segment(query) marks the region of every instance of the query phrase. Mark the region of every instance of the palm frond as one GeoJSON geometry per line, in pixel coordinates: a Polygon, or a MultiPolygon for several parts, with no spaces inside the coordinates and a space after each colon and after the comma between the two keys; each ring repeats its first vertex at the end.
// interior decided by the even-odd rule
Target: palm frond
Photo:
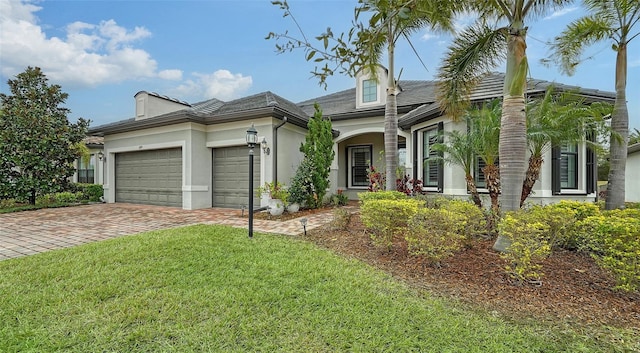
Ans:
{"type": "Polygon", "coordinates": [[[439,84],[438,101],[444,112],[455,118],[459,117],[466,107],[472,91],[482,77],[504,60],[506,55],[506,39],[507,33],[506,28],[495,29],[483,24],[475,24],[458,35],[454,40],[453,44],[449,47],[438,73],[439,84]]]}
{"type": "Polygon", "coordinates": [[[571,23],[567,27],[559,36],[555,38],[550,48],[551,52],[551,59],[557,63],[562,71],[571,76],[575,71],[576,66],[581,62],[580,57],[584,49],[594,43],[606,39],[611,36],[613,31],[611,23],[605,19],[593,15],[591,16],[583,17],[571,23]]]}

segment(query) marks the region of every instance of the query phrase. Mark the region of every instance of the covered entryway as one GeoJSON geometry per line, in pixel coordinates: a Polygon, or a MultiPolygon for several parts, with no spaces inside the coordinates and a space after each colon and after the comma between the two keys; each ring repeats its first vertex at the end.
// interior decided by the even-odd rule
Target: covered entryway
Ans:
{"type": "Polygon", "coordinates": [[[181,148],[151,150],[119,153],[115,155],[115,201],[120,202],[177,207],[182,207],[182,152],[181,148]]]}
{"type": "MultiPolygon", "coordinates": [[[[239,208],[248,205],[248,182],[249,167],[248,146],[235,146],[236,147],[213,148],[213,193],[213,207],[239,208]]],[[[258,145],[254,150],[254,169],[253,178],[254,188],[260,187],[260,149],[258,145]]],[[[254,196],[254,205],[260,205],[260,200],[254,196]]]]}

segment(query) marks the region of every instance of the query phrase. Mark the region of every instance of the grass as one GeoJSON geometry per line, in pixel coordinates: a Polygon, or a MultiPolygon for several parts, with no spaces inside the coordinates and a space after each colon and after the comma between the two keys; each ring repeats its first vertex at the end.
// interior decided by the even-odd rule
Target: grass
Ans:
{"type": "Polygon", "coordinates": [[[227,227],[198,225],[137,235],[0,262],[0,352],[246,352],[251,351],[276,352],[611,352],[637,348],[630,333],[615,331],[628,346],[604,342],[579,331],[553,328],[541,323],[511,321],[413,290],[387,275],[357,261],[340,257],[306,242],[278,236],[259,234],[253,239],[246,238],[246,231],[227,227]]]}

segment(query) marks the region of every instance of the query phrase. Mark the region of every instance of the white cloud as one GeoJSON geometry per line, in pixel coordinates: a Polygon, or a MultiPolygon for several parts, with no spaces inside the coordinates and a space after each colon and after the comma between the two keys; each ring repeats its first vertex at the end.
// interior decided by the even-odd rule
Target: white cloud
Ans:
{"type": "Polygon", "coordinates": [[[162,79],[169,80],[181,80],[183,72],[180,70],[172,69],[174,70],[163,70],[158,73],[158,77],[162,79]]]}
{"type": "Polygon", "coordinates": [[[550,15],[544,18],[544,20],[548,20],[563,16],[570,13],[575,11],[578,10],[578,7],[567,7],[569,8],[564,8],[554,12],[550,15]]]}
{"type": "Polygon", "coordinates": [[[421,37],[421,40],[426,41],[428,41],[434,38],[437,38],[438,36],[430,31],[426,30],[421,37]]]}
{"type": "Polygon", "coordinates": [[[180,70],[166,70],[158,72],[158,65],[148,52],[131,46],[136,42],[152,36],[150,32],[142,27],[136,27],[132,30],[120,26],[112,19],[95,24],[76,22],[66,25],[66,38],[48,37],[39,24],[35,13],[42,9],[29,1],[0,0],[0,48],[0,64],[3,76],[13,76],[24,70],[26,66],[37,66],[42,68],[48,78],[60,83],[78,86],[94,86],[105,83],[114,83],[132,79],[155,78],[174,80],[180,79],[182,74],[180,70]]]}
{"type": "Polygon", "coordinates": [[[238,97],[252,86],[252,77],[239,74],[234,74],[227,70],[218,70],[211,74],[193,73],[194,79],[186,81],[171,92],[172,95],[188,98],[192,97],[195,99],[207,99],[216,98],[224,101],[233,99],[238,97]]]}

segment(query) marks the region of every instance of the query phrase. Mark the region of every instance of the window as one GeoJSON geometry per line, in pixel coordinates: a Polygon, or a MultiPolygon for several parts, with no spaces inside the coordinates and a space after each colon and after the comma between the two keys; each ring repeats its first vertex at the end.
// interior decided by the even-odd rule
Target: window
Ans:
{"type": "Polygon", "coordinates": [[[92,153],[87,164],[81,157],[77,162],[78,168],[77,173],[78,171],[78,183],[94,183],[94,173],[95,155],[92,153]]]}
{"type": "Polygon", "coordinates": [[[560,150],[560,183],[561,189],[578,189],[578,146],[574,144],[562,146],[560,150]]]}
{"type": "MultiPolygon", "coordinates": [[[[586,147],[576,144],[566,144],[552,148],[552,191],[554,195],[558,195],[564,192],[571,193],[584,192],[588,194],[595,192],[596,180],[597,175],[596,170],[597,166],[595,162],[597,160],[595,153],[592,148],[586,147]]],[[[588,134],[587,139],[594,138],[588,134]]]]}
{"type": "Polygon", "coordinates": [[[406,166],[407,160],[406,158],[407,154],[406,145],[406,141],[399,141],[398,144],[398,167],[404,168],[406,166]]]}
{"type": "Polygon", "coordinates": [[[349,187],[368,187],[369,183],[367,172],[368,168],[369,170],[372,154],[372,146],[354,146],[348,148],[349,158],[349,187]]]}
{"type": "Polygon", "coordinates": [[[438,128],[433,128],[423,132],[423,152],[422,156],[423,160],[423,186],[428,187],[440,187],[441,161],[432,158],[436,157],[440,154],[432,148],[434,144],[439,142],[438,128]]]}
{"type": "Polygon", "coordinates": [[[486,165],[485,161],[481,158],[480,157],[476,157],[474,169],[474,176],[475,180],[476,188],[486,188],[486,179],[484,174],[483,169],[486,165]]]}
{"type": "MultiPolygon", "coordinates": [[[[476,157],[474,168],[474,181],[475,179],[476,188],[485,188],[487,187],[485,174],[484,175],[483,169],[486,165],[485,161],[481,158],[481,157],[477,156],[476,157]]],[[[497,167],[499,165],[499,161],[497,157],[494,163],[497,167]]]]}
{"type": "Polygon", "coordinates": [[[377,83],[375,80],[369,79],[368,80],[364,80],[362,83],[362,91],[363,93],[362,98],[362,102],[365,103],[376,102],[377,100],[377,83]]]}

